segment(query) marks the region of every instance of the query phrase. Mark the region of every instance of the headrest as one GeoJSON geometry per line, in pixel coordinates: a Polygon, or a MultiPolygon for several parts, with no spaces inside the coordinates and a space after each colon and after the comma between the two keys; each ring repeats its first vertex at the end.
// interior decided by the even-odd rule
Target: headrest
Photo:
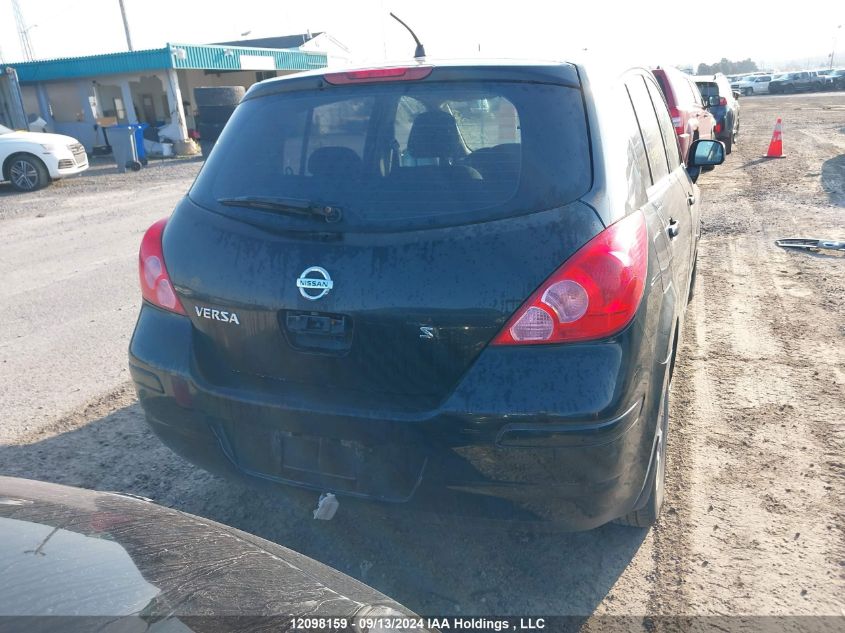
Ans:
{"type": "Polygon", "coordinates": [[[308,169],[312,175],[319,176],[338,177],[360,175],[361,171],[362,161],[356,152],[350,148],[338,146],[320,147],[313,151],[308,161],[308,169]]]}
{"type": "Polygon", "coordinates": [[[426,159],[437,158],[445,160],[464,157],[465,153],[460,137],[455,119],[451,114],[438,110],[434,110],[418,114],[415,119],[409,135],[407,150],[410,155],[418,159],[426,159]]]}

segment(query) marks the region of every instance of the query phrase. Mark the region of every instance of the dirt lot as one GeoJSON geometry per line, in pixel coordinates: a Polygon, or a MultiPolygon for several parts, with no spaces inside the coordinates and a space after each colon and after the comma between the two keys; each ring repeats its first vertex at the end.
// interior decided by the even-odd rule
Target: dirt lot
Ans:
{"type": "Polygon", "coordinates": [[[0,266],[3,324],[0,333],[0,473],[136,494],[250,531],[293,548],[367,582],[419,612],[433,614],[568,614],[588,618],[607,614],[690,615],[845,615],[845,257],[778,250],[773,240],[785,236],[845,238],[845,93],[804,96],[742,98],[741,139],[726,164],[699,180],[705,205],[696,297],[692,304],[672,392],[667,508],[659,525],[649,532],[612,526],[581,534],[528,533],[465,523],[436,522],[344,503],[334,522],[315,522],[309,517],[316,495],[252,492],[206,475],[169,453],[148,431],[127,378],[126,349],[139,303],[135,261],[140,236],[151,222],[169,212],[200,166],[196,161],[156,164],[140,174],[116,175],[106,166],[33,195],[19,196],[0,184],[0,266]],[[777,116],[784,117],[785,160],[762,160],[777,116]]]}

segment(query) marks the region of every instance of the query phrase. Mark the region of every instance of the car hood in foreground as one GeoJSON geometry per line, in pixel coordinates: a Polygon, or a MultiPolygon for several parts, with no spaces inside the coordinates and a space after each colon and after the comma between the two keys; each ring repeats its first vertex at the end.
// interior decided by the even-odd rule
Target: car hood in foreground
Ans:
{"type": "Polygon", "coordinates": [[[134,616],[149,619],[177,619],[197,631],[190,616],[234,616],[245,617],[314,616],[351,617],[369,607],[380,607],[397,615],[410,613],[398,604],[369,587],[314,560],[270,542],[223,525],[135,498],[21,479],[0,477],[0,598],[0,622],[11,617],[53,616],[100,618],[134,616]]]}

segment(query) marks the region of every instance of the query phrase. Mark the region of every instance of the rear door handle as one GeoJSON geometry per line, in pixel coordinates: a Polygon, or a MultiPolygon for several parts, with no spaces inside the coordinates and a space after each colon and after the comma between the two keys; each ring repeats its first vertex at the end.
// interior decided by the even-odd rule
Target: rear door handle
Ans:
{"type": "Polygon", "coordinates": [[[675,219],[670,218],[669,223],[666,228],[667,235],[668,233],[669,238],[674,238],[678,236],[679,232],[679,224],[675,219]]]}

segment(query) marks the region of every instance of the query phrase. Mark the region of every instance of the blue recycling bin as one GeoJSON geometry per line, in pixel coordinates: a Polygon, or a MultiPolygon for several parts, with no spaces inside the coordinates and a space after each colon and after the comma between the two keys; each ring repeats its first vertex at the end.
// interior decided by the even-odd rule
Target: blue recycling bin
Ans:
{"type": "Polygon", "coordinates": [[[147,163],[147,156],[144,141],[144,132],[150,125],[146,123],[140,123],[135,126],[135,135],[139,159],[145,164],[147,163]]]}
{"type": "Polygon", "coordinates": [[[144,144],[144,132],[150,125],[146,123],[140,123],[136,124],[118,124],[112,127],[133,129],[135,137],[136,152],[138,159],[142,164],[147,164],[148,161],[144,144]]]}

